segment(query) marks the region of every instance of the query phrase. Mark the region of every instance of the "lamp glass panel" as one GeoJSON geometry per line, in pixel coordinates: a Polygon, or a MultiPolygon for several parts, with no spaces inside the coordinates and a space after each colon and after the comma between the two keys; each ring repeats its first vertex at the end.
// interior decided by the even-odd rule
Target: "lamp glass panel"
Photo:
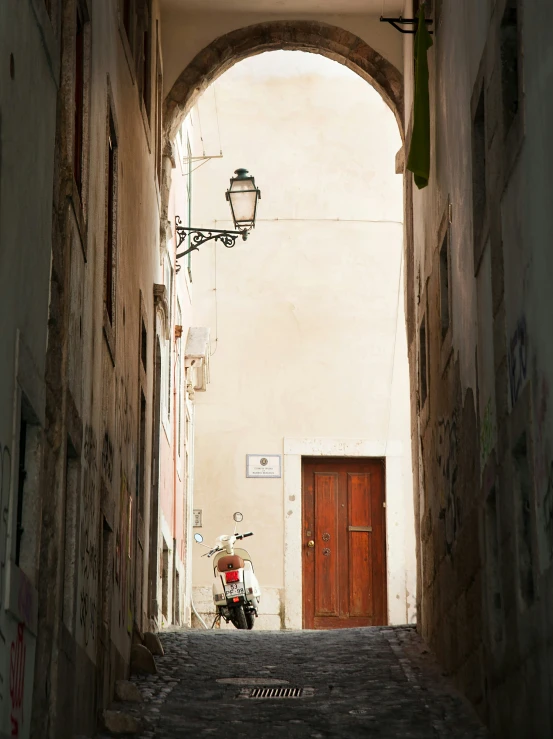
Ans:
{"type": "Polygon", "coordinates": [[[251,190],[255,189],[254,186],[252,177],[247,177],[243,178],[233,178],[230,186],[230,190],[238,192],[238,191],[251,190]]]}
{"type": "Polygon", "coordinates": [[[247,222],[253,222],[255,215],[257,195],[257,191],[251,188],[251,182],[248,182],[248,191],[243,191],[243,188],[238,189],[233,187],[229,193],[233,215],[234,219],[236,223],[247,222]]]}

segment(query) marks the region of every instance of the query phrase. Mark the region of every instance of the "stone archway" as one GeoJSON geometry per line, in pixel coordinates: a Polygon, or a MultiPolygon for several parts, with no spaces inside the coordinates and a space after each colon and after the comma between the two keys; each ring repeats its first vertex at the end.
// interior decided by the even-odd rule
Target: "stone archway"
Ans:
{"type": "Polygon", "coordinates": [[[211,83],[236,63],[254,55],[269,51],[284,50],[295,50],[320,54],[349,67],[378,91],[394,113],[402,138],[404,137],[403,114],[403,76],[395,67],[359,37],[339,27],[315,21],[300,21],[271,21],[248,26],[231,32],[216,39],[201,51],[183,71],[175,82],[164,102],[164,128],[167,141],[172,141],[180,125],[199,97],[211,83]]]}
{"type": "MultiPolygon", "coordinates": [[[[166,97],[163,110],[165,145],[162,196],[161,243],[163,248],[173,231],[168,219],[168,205],[172,171],[173,141],[184,119],[210,85],[237,63],[260,53],[280,50],[309,52],[319,54],[348,67],[378,92],[394,114],[402,140],[404,140],[404,98],[403,77],[396,67],[355,34],[336,26],[314,21],[270,21],[244,27],[220,36],[198,53],[179,75],[166,97]]],[[[301,515],[301,454],[289,453],[285,456],[285,473],[289,485],[294,485],[296,516],[288,520],[285,532],[285,610],[287,627],[302,628],[301,584],[298,592],[298,571],[301,576],[301,527],[297,522],[301,515]],[[293,588],[287,587],[291,581],[295,584],[293,588]]],[[[345,455],[343,440],[324,439],[328,456],[383,456],[379,446],[376,452],[367,440],[358,440],[345,455]]],[[[401,456],[387,457],[387,464],[392,478],[394,469],[401,469],[401,456]]],[[[321,438],[308,450],[307,454],[320,454],[321,438]]],[[[369,136],[370,121],[366,121],[369,136]]],[[[401,472],[396,472],[395,477],[401,476],[401,472]]]]}

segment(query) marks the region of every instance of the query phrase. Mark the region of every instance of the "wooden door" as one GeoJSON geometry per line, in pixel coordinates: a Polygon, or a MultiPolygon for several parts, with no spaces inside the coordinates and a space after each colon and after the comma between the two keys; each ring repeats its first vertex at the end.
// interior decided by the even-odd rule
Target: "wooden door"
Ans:
{"type": "Polygon", "coordinates": [[[380,459],[328,458],[303,458],[303,511],[302,534],[303,562],[303,628],[316,629],[339,628],[387,624],[386,553],[384,474],[384,461],[380,459]]]}

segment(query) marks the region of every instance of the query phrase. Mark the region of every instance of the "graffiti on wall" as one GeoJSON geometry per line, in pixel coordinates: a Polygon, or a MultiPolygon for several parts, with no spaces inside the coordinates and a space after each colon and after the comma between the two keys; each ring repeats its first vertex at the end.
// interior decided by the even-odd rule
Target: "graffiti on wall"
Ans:
{"type": "Polygon", "coordinates": [[[456,493],[458,469],[458,427],[456,413],[451,418],[438,420],[437,430],[436,461],[442,477],[442,482],[440,506],[440,517],[445,520],[446,549],[450,554],[460,523],[460,502],[456,493]]]}
{"type": "MultiPolygon", "coordinates": [[[[539,558],[542,571],[549,566],[553,557],[553,459],[550,451],[551,447],[548,434],[549,400],[550,395],[548,382],[544,377],[540,378],[535,372],[532,384],[534,417],[533,432],[533,466],[535,487],[538,510],[538,528],[539,558]]],[[[533,366],[537,367],[537,362],[533,361],[533,366]]]]}
{"type": "Polygon", "coordinates": [[[119,524],[117,528],[116,538],[115,567],[115,582],[119,589],[120,596],[118,614],[118,621],[120,628],[124,625],[127,612],[129,596],[128,587],[128,558],[127,553],[129,544],[128,541],[128,527],[129,496],[127,486],[126,476],[122,472],[121,477],[120,506],[119,524]]]}
{"type": "Polygon", "coordinates": [[[115,563],[114,567],[118,606],[117,611],[117,623],[120,629],[132,629],[132,612],[131,607],[134,598],[132,568],[132,559],[133,551],[132,540],[133,512],[131,492],[135,486],[137,477],[136,468],[136,418],[133,407],[129,400],[132,394],[129,390],[130,380],[121,376],[116,381],[115,421],[116,435],[116,450],[119,456],[120,474],[119,514],[116,531],[115,563]]]}
{"type": "Polygon", "coordinates": [[[113,446],[109,434],[105,430],[102,448],[102,472],[104,479],[110,483],[113,481],[113,473],[114,455],[113,446]]]}
{"type": "MultiPolygon", "coordinates": [[[[11,480],[11,453],[9,448],[0,444],[0,604],[3,600],[5,589],[6,564],[7,554],[7,533],[9,509],[9,500],[11,480]]],[[[0,658],[4,658],[7,640],[0,625],[0,658]]],[[[4,676],[0,670],[0,701],[4,700],[4,692],[5,691],[4,676]]]]}
{"type": "Polygon", "coordinates": [[[116,382],[116,402],[115,406],[116,436],[120,458],[125,461],[126,467],[134,463],[133,451],[135,442],[136,427],[135,422],[135,418],[132,406],[129,401],[129,381],[121,376],[116,382]]]}
{"type": "Polygon", "coordinates": [[[543,522],[549,553],[553,548],[553,461],[551,461],[550,466],[546,489],[543,502],[543,522]]]}
{"type": "Polygon", "coordinates": [[[11,453],[9,447],[0,445],[0,598],[3,598],[4,590],[6,561],[7,553],[6,549],[7,541],[7,532],[9,508],[9,502],[11,479],[11,453]]]}
{"type": "Polygon", "coordinates": [[[25,676],[26,649],[24,624],[18,623],[16,636],[10,646],[9,679],[10,711],[11,736],[20,736],[25,721],[24,710],[25,676]]]}
{"type": "Polygon", "coordinates": [[[523,315],[519,320],[509,342],[508,356],[509,383],[511,403],[511,407],[514,407],[523,388],[526,382],[528,369],[528,343],[527,326],[525,317],[523,315]]]}
{"type": "Polygon", "coordinates": [[[97,448],[95,435],[91,426],[87,425],[85,430],[82,498],[80,540],[80,572],[78,602],[80,630],[86,648],[95,641],[96,637],[98,605],[98,579],[99,573],[98,550],[98,538],[99,532],[98,521],[97,476],[97,448]]]}
{"type": "Polygon", "coordinates": [[[494,409],[490,398],[486,406],[482,419],[480,433],[480,468],[482,473],[489,456],[495,445],[496,436],[495,417],[494,409]]]}

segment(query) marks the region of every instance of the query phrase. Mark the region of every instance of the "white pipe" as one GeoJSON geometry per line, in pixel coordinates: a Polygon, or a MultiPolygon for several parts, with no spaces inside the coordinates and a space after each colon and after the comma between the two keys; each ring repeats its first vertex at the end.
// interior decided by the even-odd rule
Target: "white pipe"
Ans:
{"type": "Polygon", "coordinates": [[[194,613],[205,629],[208,630],[208,628],[204,621],[197,611],[194,604],[192,597],[191,599],[191,603],[192,609],[194,613]]]}

